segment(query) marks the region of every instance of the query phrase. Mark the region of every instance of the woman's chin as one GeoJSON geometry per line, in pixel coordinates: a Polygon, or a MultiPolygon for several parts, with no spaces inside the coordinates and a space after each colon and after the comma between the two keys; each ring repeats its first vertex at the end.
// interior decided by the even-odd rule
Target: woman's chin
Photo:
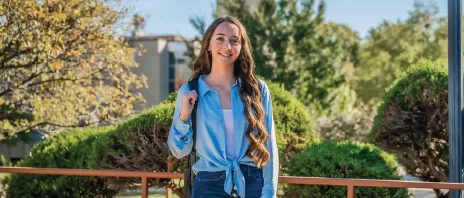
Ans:
{"type": "Polygon", "coordinates": [[[225,58],[219,57],[215,62],[221,65],[233,65],[236,59],[235,60],[232,58],[225,58]]]}

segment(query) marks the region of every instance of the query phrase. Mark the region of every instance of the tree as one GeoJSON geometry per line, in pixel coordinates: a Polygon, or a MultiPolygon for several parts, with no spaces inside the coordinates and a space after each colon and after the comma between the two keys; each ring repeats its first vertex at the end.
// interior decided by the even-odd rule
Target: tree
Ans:
{"type": "Polygon", "coordinates": [[[32,128],[41,127],[50,131],[59,129],[63,127],[78,127],[93,124],[112,123],[123,117],[132,113],[134,103],[143,101],[141,94],[135,94],[135,89],[146,86],[146,77],[132,74],[130,69],[137,66],[132,57],[134,53],[133,49],[129,48],[120,32],[124,25],[122,21],[126,10],[122,8],[116,8],[120,3],[116,0],[70,0],[66,1],[50,0],[39,1],[35,0],[5,0],[0,3],[0,134],[7,137],[19,131],[26,131],[32,128]]]}
{"type": "Polygon", "coordinates": [[[386,21],[376,28],[371,30],[367,40],[362,46],[359,63],[356,67],[354,86],[358,96],[366,102],[379,100],[384,93],[386,88],[390,86],[401,74],[407,68],[422,58],[432,60],[447,57],[447,35],[446,18],[437,16],[438,12],[437,6],[433,4],[429,5],[417,2],[414,9],[410,14],[409,18],[404,21],[390,22],[386,21]]]}
{"type": "MultiPolygon", "coordinates": [[[[222,5],[228,11],[229,15],[239,18],[246,28],[251,41],[257,72],[262,77],[278,82],[283,83],[286,89],[291,91],[306,105],[313,105],[320,110],[328,108],[333,100],[328,95],[345,82],[345,68],[356,60],[359,40],[359,36],[347,26],[324,22],[324,15],[325,5],[323,1],[316,7],[316,1],[278,0],[261,0],[257,12],[250,12],[243,0],[225,0],[222,5]]],[[[193,26],[198,28],[198,19],[193,26]]]]}

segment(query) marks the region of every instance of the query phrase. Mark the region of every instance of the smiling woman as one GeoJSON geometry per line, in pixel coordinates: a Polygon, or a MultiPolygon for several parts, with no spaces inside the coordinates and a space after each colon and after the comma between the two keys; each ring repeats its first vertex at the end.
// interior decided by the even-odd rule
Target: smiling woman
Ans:
{"type": "Polygon", "coordinates": [[[172,125],[169,132],[168,145],[173,155],[178,158],[182,158],[192,152],[196,152],[196,161],[192,167],[194,176],[193,185],[187,182],[185,186],[193,186],[192,191],[184,191],[184,197],[272,197],[276,196],[279,161],[275,135],[271,96],[267,84],[255,77],[255,66],[251,51],[251,45],[245,28],[241,22],[232,16],[218,17],[208,28],[203,37],[201,51],[194,63],[194,70],[190,83],[182,86],[179,90],[172,125]],[[193,111],[196,105],[198,110],[193,111]]]}

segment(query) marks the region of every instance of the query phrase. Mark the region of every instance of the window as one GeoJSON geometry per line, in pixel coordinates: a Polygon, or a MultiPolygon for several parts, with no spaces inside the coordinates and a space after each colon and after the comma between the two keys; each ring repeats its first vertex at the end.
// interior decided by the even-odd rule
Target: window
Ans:
{"type": "Polygon", "coordinates": [[[171,93],[175,91],[176,91],[175,88],[176,68],[176,60],[175,55],[173,52],[169,52],[168,57],[169,61],[168,66],[168,92],[171,93]]]}
{"type": "Polygon", "coordinates": [[[173,67],[169,67],[169,80],[174,80],[175,78],[175,68],[173,67]]]}
{"type": "Polygon", "coordinates": [[[175,91],[176,91],[175,88],[175,82],[174,81],[170,81],[169,84],[169,93],[171,93],[175,91]]]}
{"type": "Polygon", "coordinates": [[[175,64],[175,56],[173,52],[169,52],[168,56],[169,58],[169,64],[175,64]]]}

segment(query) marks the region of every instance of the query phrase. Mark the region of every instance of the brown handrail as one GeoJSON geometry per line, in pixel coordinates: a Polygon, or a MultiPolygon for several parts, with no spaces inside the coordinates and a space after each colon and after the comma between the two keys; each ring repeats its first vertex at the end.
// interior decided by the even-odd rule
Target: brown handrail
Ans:
{"type": "Polygon", "coordinates": [[[346,186],[351,185],[359,187],[376,187],[399,188],[415,188],[438,189],[445,189],[460,190],[464,190],[464,183],[456,183],[434,182],[413,181],[393,180],[386,180],[364,179],[348,179],[332,178],[310,177],[301,177],[279,176],[279,183],[298,184],[326,185],[342,186],[346,186]]]}
{"type": "Polygon", "coordinates": [[[80,169],[70,169],[48,168],[42,168],[20,167],[6,167],[0,166],[0,173],[6,173],[29,174],[52,175],[60,175],[83,176],[90,176],[113,177],[137,177],[141,178],[143,177],[152,178],[183,179],[183,173],[158,172],[135,171],[113,170],[102,170],[80,169]]]}
{"type": "MultiPolygon", "coordinates": [[[[319,177],[305,177],[283,176],[279,176],[279,183],[296,184],[324,185],[347,186],[347,198],[354,198],[355,191],[354,187],[376,187],[399,188],[418,188],[439,189],[464,190],[464,183],[427,182],[393,180],[356,179],[323,178],[319,177]]],[[[32,174],[51,175],[83,176],[117,177],[139,177],[142,181],[142,198],[148,198],[148,178],[157,178],[180,179],[184,177],[183,173],[155,172],[132,171],[114,170],[99,170],[77,169],[66,169],[44,168],[16,167],[6,167],[0,166],[0,173],[32,174]]]]}

